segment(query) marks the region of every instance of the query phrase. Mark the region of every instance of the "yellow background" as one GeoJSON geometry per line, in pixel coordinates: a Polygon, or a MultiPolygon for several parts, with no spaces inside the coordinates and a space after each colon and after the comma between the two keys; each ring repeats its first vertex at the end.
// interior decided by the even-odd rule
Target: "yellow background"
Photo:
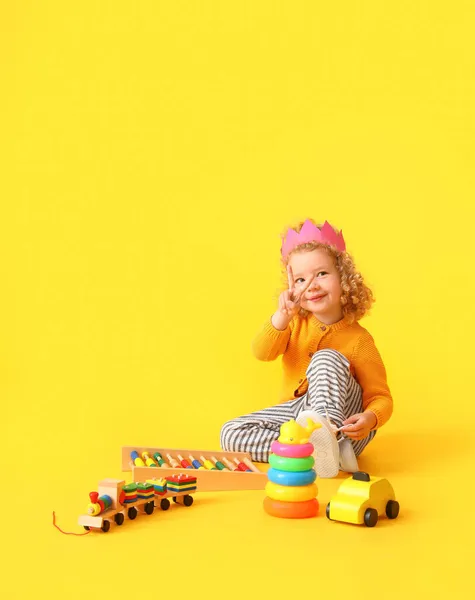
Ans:
{"type": "MultiPolygon", "coordinates": [[[[2,130],[0,249],[1,310],[0,377],[2,409],[3,536],[7,557],[1,588],[12,598],[104,598],[168,593],[217,597],[304,597],[398,598],[408,590],[423,598],[460,594],[469,585],[473,526],[473,227],[475,90],[473,33],[475,12],[472,2],[226,2],[213,1],[63,2],[5,2],[1,10],[2,130]],[[272,519],[262,511],[262,492],[197,495],[195,505],[140,519],[106,535],[63,536],[51,525],[52,510],[65,531],[81,532],[76,520],[100,478],[120,476],[120,446],[129,444],[218,449],[220,425],[227,419],[274,403],[280,390],[280,364],[258,363],[250,353],[251,338],[275,308],[280,283],[279,234],[286,226],[309,216],[341,226],[349,249],[378,300],[363,324],[372,332],[387,366],[396,412],[361,459],[361,467],[391,480],[401,505],[401,518],[368,529],[330,523],[324,517],[300,522],[272,519]]],[[[339,480],[319,480],[319,500],[324,506],[338,487],[339,480]]]]}

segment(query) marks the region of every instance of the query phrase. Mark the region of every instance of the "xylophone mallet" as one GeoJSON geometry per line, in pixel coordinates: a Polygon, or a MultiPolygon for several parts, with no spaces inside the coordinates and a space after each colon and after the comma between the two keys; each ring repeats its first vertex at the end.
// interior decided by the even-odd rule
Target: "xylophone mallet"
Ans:
{"type": "Polygon", "coordinates": [[[140,457],[137,451],[133,450],[130,454],[133,461],[136,466],[145,466],[145,465],[144,461],[140,457]]]}
{"type": "Polygon", "coordinates": [[[166,455],[170,463],[173,468],[180,468],[180,464],[169,454],[166,455]]]}
{"type": "Polygon", "coordinates": [[[246,456],[245,458],[244,456],[243,461],[248,467],[252,472],[256,472],[256,468],[252,462],[253,461],[249,460],[246,456]]]}
{"type": "Polygon", "coordinates": [[[147,451],[143,451],[142,453],[142,457],[145,462],[146,465],[150,467],[157,467],[156,463],[152,459],[147,451]]]}
{"type": "Polygon", "coordinates": [[[234,465],[225,457],[223,455],[222,459],[223,463],[228,467],[230,471],[238,471],[239,469],[234,465]]]}
{"type": "Polygon", "coordinates": [[[241,463],[237,457],[236,458],[235,456],[234,461],[237,465],[238,470],[245,472],[249,472],[251,471],[248,467],[247,465],[242,462],[241,463]]]}
{"type": "Polygon", "coordinates": [[[179,454],[178,453],[177,457],[180,462],[181,466],[184,468],[191,469],[193,468],[189,461],[185,459],[179,454]]]}
{"type": "Polygon", "coordinates": [[[229,469],[225,467],[225,465],[216,458],[217,457],[211,456],[211,459],[214,463],[218,470],[223,471],[229,471],[229,469]]]}
{"type": "Polygon", "coordinates": [[[153,456],[161,468],[169,468],[170,466],[164,460],[162,456],[159,452],[155,452],[153,456]]]}
{"type": "Polygon", "coordinates": [[[205,470],[205,467],[201,464],[199,460],[195,459],[190,453],[189,457],[191,461],[194,468],[200,470],[205,470]]]}
{"type": "Polygon", "coordinates": [[[200,458],[203,462],[203,466],[204,465],[206,469],[211,470],[218,470],[213,464],[212,462],[202,456],[200,456],[200,458]]]}

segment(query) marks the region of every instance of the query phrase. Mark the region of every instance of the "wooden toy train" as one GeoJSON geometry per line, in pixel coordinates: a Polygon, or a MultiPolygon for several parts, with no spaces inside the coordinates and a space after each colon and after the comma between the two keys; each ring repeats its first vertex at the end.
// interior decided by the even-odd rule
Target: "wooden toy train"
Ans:
{"type": "Polygon", "coordinates": [[[91,501],[87,508],[87,514],[80,516],[78,523],[88,530],[101,530],[105,532],[109,531],[111,522],[114,521],[116,525],[121,526],[124,522],[126,514],[129,520],[133,520],[139,515],[139,510],[148,515],[152,514],[157,505],[164,511],[170,507],[170,496],[175,503],[191,506],[193,502],[193,496],[189,494],[197,489],[197,477],[181,474],[175,474],[164,478],[154,479],[149,479],[143,483],[132,483],[126,484],[124,480],[110,479],[104,479],[99,483],[98,490],[89,494],[91,501]]]}
{"type": "Polygon", "coordinates": [[[166,511],[170,506],[170,497],[175,503],[191,506],[193,502],[192,491],[209,491],[251,489],[264,489],[267,479],[266,474],[254,466],[248,453],[160,448],[142,448],[138,451],[136,447],[122,447],[122,471],[131,470],[133,483],[126,484],[124,480],[112,479],[104,479],[99,483],[98,490],[90,493],[90,503],[87,508],[87,514],[80,515],[78,523],[86,529],[108,532],[112,521],[120,527],[126,519],[134,520],[140,512],[151,515],[156,507],[166,511]],[[189,473],[195,469],[196,475],[189,473]]]}

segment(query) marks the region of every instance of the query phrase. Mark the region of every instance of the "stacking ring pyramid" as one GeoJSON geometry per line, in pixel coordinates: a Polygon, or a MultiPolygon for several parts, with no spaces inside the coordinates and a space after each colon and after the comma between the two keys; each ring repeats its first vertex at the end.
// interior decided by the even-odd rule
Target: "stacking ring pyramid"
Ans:
{"type": "Polygon", "coordinates": [[[302,427],[293,420],[283,424],[280,429],[280,437],[272,443],[271,448],[272,453],[269,458],[270,467],[267,473],[268,479],[265,489],[264,509],[269,515],[285,518],[306,518],[318,515],[319,505],[317,498],[318,489],[315,483],[316,473],[314,469],[313,446],[309,441],[309,437],[313,430],[317,429],[322,426],[308,419],[306,428],[302,427]]]}

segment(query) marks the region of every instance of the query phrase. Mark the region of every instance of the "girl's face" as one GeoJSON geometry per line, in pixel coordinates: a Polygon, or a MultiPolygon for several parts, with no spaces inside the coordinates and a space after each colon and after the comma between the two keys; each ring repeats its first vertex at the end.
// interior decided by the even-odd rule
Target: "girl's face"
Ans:
{"type": "Polygon", "coordinates": [[[340,300],[342,292],[341,288],[340,277],[333,258],[323,250],[318,249],[311,251],[295,253],[290,256],[289,263],[292,271],[294,284],[296,292],[312,279],[300,302],[301,307],[314,314],[319,321],[328,325],[335,323],[343,318],[342,306],[340,300]]]}

